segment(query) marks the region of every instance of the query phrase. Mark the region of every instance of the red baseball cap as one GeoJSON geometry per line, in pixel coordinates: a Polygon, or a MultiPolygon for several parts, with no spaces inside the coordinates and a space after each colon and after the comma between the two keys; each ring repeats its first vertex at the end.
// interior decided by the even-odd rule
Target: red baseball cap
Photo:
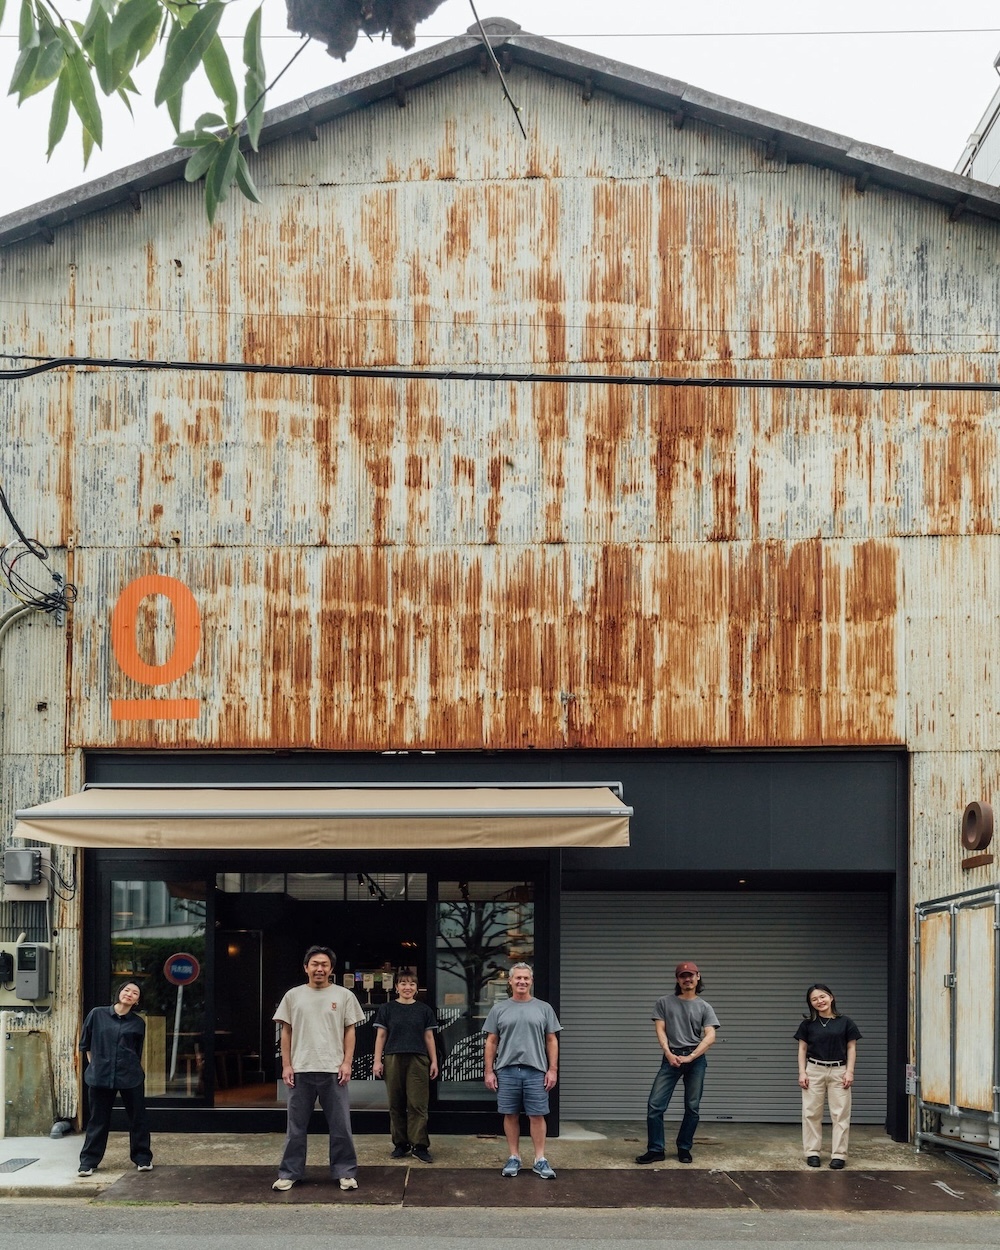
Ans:
{"type": "Polygon", "coordinates": [[[675,979],[684,973],[691,973],[700,976],[699,970],[696,964],[690,961],[685,961],[678,964],[675,969],[675,979]]]}

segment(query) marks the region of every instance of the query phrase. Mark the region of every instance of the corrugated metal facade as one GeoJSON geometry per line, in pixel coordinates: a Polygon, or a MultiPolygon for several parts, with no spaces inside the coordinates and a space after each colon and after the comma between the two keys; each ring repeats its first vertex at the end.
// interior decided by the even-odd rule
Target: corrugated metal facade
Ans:
{"type": "MultiPolygon", "coordinates": [[[[938,393],[773,393],[77,370],[6,383],[0,393],[0,471],[23,528],[49,545],[81,592],[66,636],[49,625],[4,646],[5,719],[3,813],[76,786],[80,749],[118,747],[393,749],[397,748],[903,746],[912,752],[912,878],[914,898],[964,887],[957,823],[968,799],[989,798],[1000,776],[1000,663],[994,661],[1000,498],[992,488],[1000,419],[994,396],[938,393]],[[203,643],[190,669],[158,685],[128,677],[114,651],[108,620],[127,583],[148,573],[178,579],[196,601],[203,643]],[[115,719],[111,700],[195,700],[191,719],[115,719]]],[[[773,156],[765,144],[599,92],[587,103],[572,82],[513,65],[511,85],[532,129],[523,143],[492,79],[470,68],[360,111],[267,148],[253,162],[263,206],[232,198],[207,229],[197,190],[176,183],[57,230],[53,242],[9,246],[0,255],[3,352],[310,365],[457,367],[792,378],[979,380],[997,377],[998,224],[873,185],[862,195],[851,176],[773,156]]],[[[148,598],[135,616],[135,651],[165,673],[177,639],[166,599],[148,598]]]]}

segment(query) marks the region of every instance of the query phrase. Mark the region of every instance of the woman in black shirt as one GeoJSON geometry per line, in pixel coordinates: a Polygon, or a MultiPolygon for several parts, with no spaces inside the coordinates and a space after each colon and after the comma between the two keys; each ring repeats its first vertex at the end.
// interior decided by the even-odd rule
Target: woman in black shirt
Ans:
{"type": "Polygon", "coordinates": [[[828,1102],[832,1126],[832,1144],[830,1168],[843,1169],[846,1162],[857,1042],[862,1035],[853,1021],[837,1011],[835,997],[828,986],[816,982],[805,992],[808,1012],[795,1033],[798,1044],[799,1085],[802,1091],[802,1121],[803,1147],[808,1167],[820,1167],[824,1102],[828,1102]]]}
{"type": "Polygon", "coordinates": [[[78,1176],[89,1177],[104,1157],[116,1093],[120,1093],[129,1122],[130,1156],[139,1171],[152,1171],[150,1136],[144,1097],[144,1073],[141,1063],[145,1032],[145,1022],[135,1009],[140,997],[140,990],[134,982],[128,982],[120,987],[115,1004],[95,1008],[86,1016],[78,1049],[86,1055],[88,1065],[84,1077],[89,1093],[90,1112],[84,1144],[81,1151],[78,1176]]]}

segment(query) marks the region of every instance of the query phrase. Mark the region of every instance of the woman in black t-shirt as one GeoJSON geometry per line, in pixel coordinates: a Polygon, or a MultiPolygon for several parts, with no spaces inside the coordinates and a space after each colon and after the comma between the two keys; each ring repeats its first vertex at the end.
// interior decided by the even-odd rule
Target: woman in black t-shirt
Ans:
{"type": "Polygon", "coordinates": [[[857,1042],[862,1036],[853,1020],[837,1011],[835,997],[828,986],[816,982],[806,992],[807,1013],[797,1029],[799,1082],[802,1092],[802,1121],[803,1147],[808,1167],[821,1167],[822,1122],[824,1102],[828,1102],[832,1126],[832,1144],[830,1168],[843,1169],[846,1162],[857,1042]]]}

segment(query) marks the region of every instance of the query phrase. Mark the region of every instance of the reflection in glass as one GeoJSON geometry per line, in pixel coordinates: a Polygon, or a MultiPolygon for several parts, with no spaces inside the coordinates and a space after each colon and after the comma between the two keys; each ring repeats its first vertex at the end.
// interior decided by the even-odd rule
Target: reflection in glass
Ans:
{"type": "Polygon", "coordinates": [[[203,1095],[204,1035],[205,884],[200,882],[133,881],[119,880],[111,882],[111,966],[113,994],[124,979],[135,980],[141,991],[140,1009],[147,1025],[144,1059],[147,1096],[197,1097],[203,1095]],[[202,972],[185,986],[171,984],[163,968],[170,957],[183,953],[194,957],[202,972]]]}
{"type": "Polygon", "coordinates": [[[437,1013],[441,1029],[442,1062],[439,1098],[493,1101],[482,1082],[484,1074],[482,1026],[493,1002],[508,996],[508,968],[518,961],[532,962],[534,955],[534,894],[531,882],[440,882],[437,915],[437,1013]]]}

